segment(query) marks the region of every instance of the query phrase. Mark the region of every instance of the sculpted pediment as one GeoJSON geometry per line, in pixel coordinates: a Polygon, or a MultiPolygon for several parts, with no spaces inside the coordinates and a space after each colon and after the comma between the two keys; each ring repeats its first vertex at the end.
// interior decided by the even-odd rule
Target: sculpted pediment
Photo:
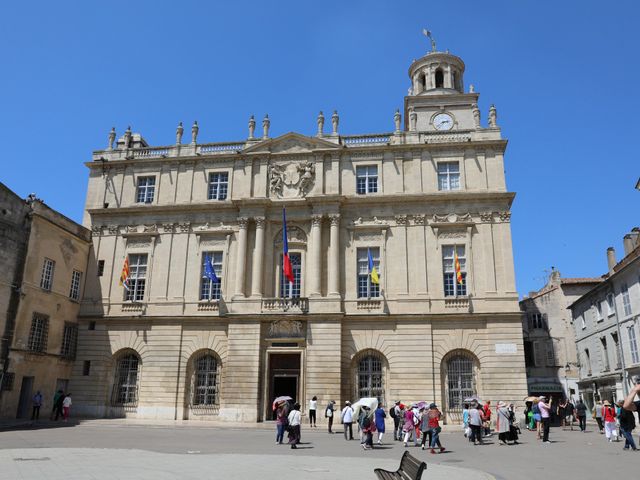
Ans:
{"type": "Polygon", "coordinates": [[[279,137],[262,141],[244,150],[242,154],[253,153],[263,153],[286,154],[290,153],[297,154],[309,153],[318,149],[337,149],[342,147],[331,142],[319,138],[306,136],[291,132],[279,137]]]}

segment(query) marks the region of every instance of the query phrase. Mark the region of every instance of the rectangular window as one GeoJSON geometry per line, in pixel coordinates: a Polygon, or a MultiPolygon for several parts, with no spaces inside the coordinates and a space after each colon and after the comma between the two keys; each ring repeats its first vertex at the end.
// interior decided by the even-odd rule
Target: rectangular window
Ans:
{"type": "Polygon", "coordinates": [[[86,360],[84,361],[83,362],[83,370],[82,375],[85,376],[89,376],[90,374],[91,361],[86,360]]]}
{"type": "Polygon", "coordinates": [[[70,290],[69,297],[73,300],[79,300],[80,294],[80,287],[82,274],[83,273],[75,270],[72,273],[72,277],[70,290]]]}
{"type": "Polygon", "coordinates": [[[536,367],[540,367],[545,366],[546,358],[546,348],[545,341],[533,341],[534,349],[534,362],[536,367]]]}
{"type": "Polygon", "coordinates": [[[621,360],[620,356],[619,339],[617,333],[612,333],[611,335],[614,345],[614,352],[616,363],[616,369],[620,369],[621,367],[621,360]]]}
{"type": "Polygon", "coordinates": [[[368,166],[360,166],[356,167],[356,190],[358,194],[363,194],[378,193],[378,167],[375,165],[370,165],[368,166]]]}
{"type": "Polygon", "coordinates": [[[54,273],[55,265],[55,261],[52,260],[45,257],[43,266],[40,287],[45,290],[51,291],[54,273]]]}
{"type": "Polygon", "coordinates": [[[66,323],[64,328],[61,351],[60,353],[63,358],[70,359],[75,359],[77,347],[78,326],[76,324],[72,324],[66,323]]]}
{"type": "Polygon", "coordinates": [[[88,330],[95,330],[96,328],[96,322],[94,321],[90,321],[88,325],[88,330]]]}
{"type": "Polygon", "coordinates": [[[357,294],[358,298],[376,298],[380,297],[380,285],[372,282],[369,267],[368,254],[371,253],[373,264],[378,274],[379,279],[381,277],[380,266],[380,257],[379,248],[357,248],[357,277],[358,287],[357,294]]]}
{"type": "Polygon", "coordinates": [[[97,266],[97,276],[103,276],[105,263],[105,260],[99,260],[97,266]]]}
{"type": "Polygon", "coordinates": [[[626,284],[623,284],[621,287],[624,314],[625,316],[629,316],[633,313],[632,312],[629,293],[628,288],[626,284]]]}
{"type": "Polygon", "coordinates": [[[610,369],[609,359],[608,355],[608,351],[607,342],[605,337],[600,337],[601,345],[602,359],[603,371],[609,371],[610,369]]]}
{"type": "Polygon", "coordinates": [[[612,293],[609,293],[606,298],[607,304],[607,313],[609,317],[615,313],[614,304],[614,297],[612,293]]]}
{"type": "Polygon", "coordinates": [[[217,172],[209,174],[208,197],[209,200],[226,200],[228,191],[228,172],[217,172]]]}
{"type": "Polygon", "coordinates": [[[638,347],[635,329],[634,325],[628,326],[628,333],[630,349],[632,363],[635,364],[640,362],[640,358],[638,352],[638,347]]]}
{"type": "Polygon", "coordinates": [[[46,352],[47,347],[48,327],[49,316],[34,312],[32,319],[32,323],[28,343],[28,350],[35,352],[46,352]]]}
{"type": "Polygon", "coordinates": [[[221,297],[221,283],[222,265],[223,253],[219,251],[217,252],[203,252],[202,255],[203,260],[201,268],[200,300],[205,300],[209,301],[214,300],[219,300],[221,297]],[[205,262],[210,258],[215,274],[219,281],[215,282],[205,275],[206,267],[205,262]]]}
{"type": "Polygon", "coordinates": [[[587,376],[591,376],[592,374],[592,370],[591,359],[589,349],[585,349],[584,353],[585,361],[585,366],[587,370],[587,376]]]}
{"type": "Polygon", "coordinates": [[[530,313],[529,316],[529,330],[537,329],[541,329],[545,330],[547,329],[546,322],[546,315],[541,313],[530,313]]]}
{"type": "Polygon", "coordinates": [[[595,305],[594,303],[596,309],[596,313],[597,321],[603,321],[604,318],[603,317],[602,306],[600,301],[596,301],[595,305]]]}
{"type": "Polygon", "coordinates": [[[129,268],[130,272],[129,285],[129,290],[125,290],[125,300],[127,301],[140,302],[144,300],[144,296],[146,283],[147,263],[147,254],[131,254],[129,257],[129,268]]]}
{"type": "Polygon", "coordinates": [[[152,203],[154,199],[155,188],[156,178],[153,176],[149,176],[147,177],[138,177],[137,186],[136,203],[152,203]]]}
{"type": "Polygon", "coordinates": [[[13,372],[6,372],[2,375],[1,390],[4,391],[12,391],[15,377],[15,373],[13,372]]]}
{"type": "Polygon", "coordinates": [[[533,349],[533,343],[530,341],[524,341],[524,345],[525,361],[527,367],[531,367],[535,366],[535,359],[533,349]]]}
{"type": "Polygon", "coordinates": [[[280,279],[280,298],[299,298],[301,291],[301,253],[289,253],[289,255],[292,266],[294,281],[292,285],[284,275],[283,262],[283,257],[280,258],[280,268],[281,272],[280,279]]]}
{"type": "Polygon", "coordinates": [[[460,177],[459,162],[442,162],[438,164],[438,189],[442,191],[451,190],[456,190],[460,189],[460,177]]]}
{"type": "Polygon", "coordinates": [[[458,296],[467,296],[466,276],[467,277],[466,267],[465,246],[461,245],[455,246],[442,246],[443,262],[444,290],[445,297],[458,296]],[[455,254],[457,253],[461,276],[460,280],[456,279],[455,254]]]}
{"type": "Polygon", "coordinates": [[[546,365],[549,366],[556,366],[555,351],[553,341],[554,340],[550,340],[547,342],[546,349],[546,365]]]}

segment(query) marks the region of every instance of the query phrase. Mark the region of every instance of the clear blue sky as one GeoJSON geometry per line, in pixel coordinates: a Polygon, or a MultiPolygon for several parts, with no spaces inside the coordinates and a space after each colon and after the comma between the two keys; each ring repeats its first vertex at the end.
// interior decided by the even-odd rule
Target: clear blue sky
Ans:
{"type": "Polygon", "coordinates": [[[426,26],[434,32],[439,47],[461,56],[466,63],[465,82],[479,90],[484,120],[490,103],[495,103],[504,135],[510,140],[506,158],[507,187],[517,193],[512,218],[517,284],[520,294],[539,288],[552,264],[566,276],[596,276],[606,271],[605,248],[613,244],[620,255],[622,235],[639,224],[638,211],[640,193],[633,188],[640,175],[637,141],[640,136],[638,4],[632,0],[611,2],[581,1],[372,1],[175,2],[157,1],[5,2],[0,20],[0,136],[2,151],[0,180],[23,197],[33,191],[50,205],[79,222],[82,218],[88,171],[83,165],[93,150],[106,147],[108,130],[114,125],[120,136],[129,124],[153,145],[173,144],[177,121],[185,121],[186,135],[193,120],[199,120],[201,142],[245,139],[248,116],[255,113],[258,122],[269,112],[272,136],[292,131],[313,135],[318,111],[340,110],[342,134],[392,131],[394,110],[401,107],[409,84],[407,70],[412,60],[425,54],[429,47],[420,30],[426,26]]]}

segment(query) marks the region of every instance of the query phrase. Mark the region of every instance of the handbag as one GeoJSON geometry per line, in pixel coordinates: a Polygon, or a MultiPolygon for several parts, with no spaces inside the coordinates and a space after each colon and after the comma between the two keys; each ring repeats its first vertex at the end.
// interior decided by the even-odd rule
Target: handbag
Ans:
{"type": "Polygon", "coordinates": [[[439,426],[434,429],[434,430],[436,434],[440,434],[442,430],[443,429],[439,426]]]}

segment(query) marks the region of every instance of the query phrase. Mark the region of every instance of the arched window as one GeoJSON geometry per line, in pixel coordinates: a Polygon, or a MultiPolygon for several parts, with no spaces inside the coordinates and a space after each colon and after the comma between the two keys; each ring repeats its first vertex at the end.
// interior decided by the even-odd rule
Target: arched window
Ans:
{"type": "Polygon", "coordinates": [[[462,410],[465,398],[476,396],[476,390],[474,370],[474,360],[471,355],[460,352],[450,357],[446,364],[447,411],[453,412],[462,410]]]}
{"type": "Polygon", "coordinates": [[[373,352],[369,352],[358,360],[357,369],[357,392],[358,398],[369,397],[377,398],[384,403],[383,361],[382,356],[373,352]]]}
{"type": "Polygon", "coordinates": [[[442,69],[438,68],[435,73],[435,76],[436,88],[443,88],[444,86],[444,75],[442,69]]]}
{"type": "Polygon", "coordinates": [[[137,355],[133,353],[129,353],[119,358],[117,362],[113,394],[112,399],[113,404],[119,406],[133,406],[137,405],[138,393],[138,383],[139,359],[137,355]]]}
{"type": "Polygon", "coordinates": [[[192,405],[197,406],[212,406],[218,404],[219,397],[218,393],[219,387],[219,363],[214,355],[210,354],[204,354],[196,359],[194,366],[194,375],[192,393],[192,405]]]}

